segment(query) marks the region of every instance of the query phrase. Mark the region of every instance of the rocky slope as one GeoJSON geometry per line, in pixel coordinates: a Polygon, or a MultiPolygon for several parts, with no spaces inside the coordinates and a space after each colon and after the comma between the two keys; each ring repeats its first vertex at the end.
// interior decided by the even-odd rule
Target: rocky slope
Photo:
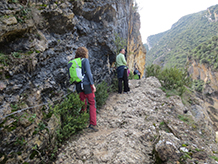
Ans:
{"type": "Polygon", "coordinates": [[[188,70],[190,74],[194,80],[200,80],[204,81],[204,85],[203,88],[202,93],[198,93],[198,96],[203,100],[204,100],[207,111],[211,119],[212,120],[213,120],[214,125],[218,130],[217,126],[218,128],[218,72],[215,70],[210,68],[210,66],[206,64],[198,63],[200,62],[196,60],[192,60],[190,61],[189,62],[190,66],[188,70]]]}
{"type": "Polygon", "coordinates": [[[188,164],[193,163],[197,163],[201,164],[206,163],[215,164],[218,156],[218,146],[215,140],[216,135],[210,118],[207,113],[202,101],[198,98],[192,97],[193,105],[188,107],[183,105],[180,97],[176,96],[167,98],[165,94],[159,87],[161,86],[158,80],[152,76],[148,78],[140,80],[130,80],[131,93],[127,94],[113,94],[107,101],[105,106],[101,109],[97,115],[97,119],[99,131],[95,133],[89,133],[85,130],[70,141],[67,146],[63,147],[61,153],[58,155],[57,164],[62,163],[66,164],[75,163],[112,163],[116,164],[125,163],[151,164],[152,163],[173,163],[177,164],[182,163],[188,164]]]}
{"type": "Polygon", "coordinates": [[[0,160],[13,163],[15,161],[26,161],[33,162],[34,160],[29,158],[31,153],[34,157],[35,146],[41,150],[47,145],[47,141],[53,138],[57,121],[50,117],[47,121],[49,132],[36,133],[43,118],[45,113],[48,114],[48,103],[52,104],[61,100],[60,98],[67,94],[67,90],[69,86],[66,64],[75,56],[75,51],[78,47],[83,46],[87,47],[89,51],[89,58],[95,83],[99,83],[104,80],[110,83],[114,74],[112,66],[115,61],[116,54],[115,35],[116,34],[127,42],[127,48],[133,52],[127,54],[127,60],[130,64],[130,69],[133,70],[133,66],[137,63],[141,70],[144,70],[145,60],[145,53],[139,32],[140,24],[139,16],[133,8],[133,0],[63,0],[1,0],[0,3],[0,120],[0,135],[1,139],[0,144],[0,160]]]}

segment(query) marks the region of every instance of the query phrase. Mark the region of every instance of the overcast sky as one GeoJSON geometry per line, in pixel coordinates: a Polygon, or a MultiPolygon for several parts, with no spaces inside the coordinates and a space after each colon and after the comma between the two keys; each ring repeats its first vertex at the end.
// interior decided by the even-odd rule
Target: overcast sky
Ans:
{"type": "Polygon", "coordinates": [[[218,0],[136,0],[137,3],[139,7],[139,10],[141,22],[141,27],[140,31],[141,33],[143,43],[147,43],[147,38],[148,36],[169,30],[173,24],[177,22],[183,16],[205,10],[210,6],[218,4],[218,0]]]}

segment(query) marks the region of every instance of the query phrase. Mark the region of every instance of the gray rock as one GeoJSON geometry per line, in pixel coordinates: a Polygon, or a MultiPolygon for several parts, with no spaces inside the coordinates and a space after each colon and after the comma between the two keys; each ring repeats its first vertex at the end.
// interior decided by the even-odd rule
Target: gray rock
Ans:
{"type": "Polygon", "coordinates": [[[14,17],[10,17],[6,19],[4,19],[1,21],[7,25],[10,25],[17,24],[17,19],[14,17]]]}

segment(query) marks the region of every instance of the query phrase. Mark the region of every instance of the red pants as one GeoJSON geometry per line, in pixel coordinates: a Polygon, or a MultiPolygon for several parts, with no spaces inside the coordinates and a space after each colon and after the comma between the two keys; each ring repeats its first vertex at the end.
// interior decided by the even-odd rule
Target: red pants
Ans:
{"type": "MultiPolygon", "coordinates": [[[[89,108],[90,120],[90,124],[95,125],[93,126],[97,125],[96,116],[96,107],[95,96],[94,92],[90,93],[91,94],[85,94],[84,92],[80,92],[80,99],[81,101],[85,101],[85,108],[82,108],[82,111],[86,111],[87,109],[87,100],[85,99],[88,99],[90,110],[89,108]]],[[[93,89],[91,90],[93,91],[93,89]]]]}

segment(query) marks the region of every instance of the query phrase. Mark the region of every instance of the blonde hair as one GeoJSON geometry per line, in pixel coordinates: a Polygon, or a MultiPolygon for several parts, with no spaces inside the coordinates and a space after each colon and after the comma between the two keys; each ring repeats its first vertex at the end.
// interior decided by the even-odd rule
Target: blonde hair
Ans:
{"type": "Polygon", "coordinates": [[[88,58],[88,49],[84,47],[79,47],[76,51],[75,59],[76,58],[88,58]]]}

